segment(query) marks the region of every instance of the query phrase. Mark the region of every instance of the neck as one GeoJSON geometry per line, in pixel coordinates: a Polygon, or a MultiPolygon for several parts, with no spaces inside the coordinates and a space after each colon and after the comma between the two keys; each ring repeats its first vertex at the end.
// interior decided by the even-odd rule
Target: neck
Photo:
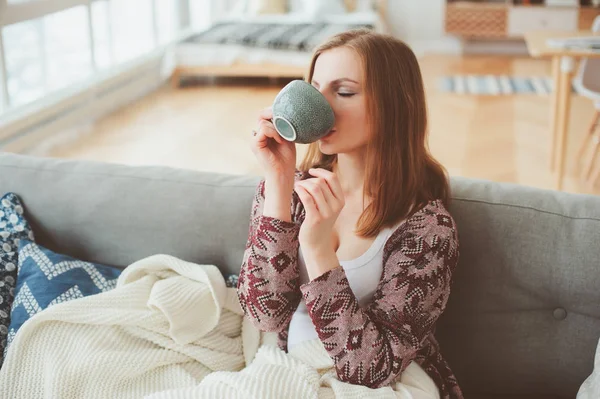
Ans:
{"type": "Polygon", "coordinates": [[[336,163],[333,169],[339,180],[345,197],[353,197],[357,195],[362,196],[364,184],[365,170],[365,157],[361,154],[338,154],[336,163]]]}

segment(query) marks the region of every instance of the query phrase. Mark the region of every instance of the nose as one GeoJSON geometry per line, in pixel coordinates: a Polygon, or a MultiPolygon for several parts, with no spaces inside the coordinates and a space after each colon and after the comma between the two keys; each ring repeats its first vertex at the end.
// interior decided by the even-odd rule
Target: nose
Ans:
{"type": "Polygon", "coordinates": [[[323,87],[318,90],[321,92],[321,93],[332,107],[333,108],[332,93],[331,95],[330,90],[328,90],[324,87],[323,87]]]}

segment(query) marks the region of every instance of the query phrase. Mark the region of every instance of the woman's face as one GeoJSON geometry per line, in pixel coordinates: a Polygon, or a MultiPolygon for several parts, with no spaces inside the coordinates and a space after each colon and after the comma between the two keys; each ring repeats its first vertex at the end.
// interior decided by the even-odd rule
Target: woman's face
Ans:
{"type": "Polygon", "coordinates": [[[335,125],[331,133],[319,140],[319,147],[322,153],[327,154],[353,153],[364,149],[372,136],[367,122],[366,107],[366,96],[364,88],[362,63],[358,55],[351,49],[344,47],[339,47],[322,52],[317,59],[314,69],[311,84],[323,94],[333,109],[335,117],[335,125]]]}

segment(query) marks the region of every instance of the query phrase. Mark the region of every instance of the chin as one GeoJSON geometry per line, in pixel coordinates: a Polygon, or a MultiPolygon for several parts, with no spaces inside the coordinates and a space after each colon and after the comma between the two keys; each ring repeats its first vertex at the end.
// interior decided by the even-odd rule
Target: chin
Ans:
{"type": "Polygon", "coordinates": [[[323,140],[319,140],[318,142],[319,144],[319,148],[320,152],[326,155],[333,155],[338,153],[338,151],[335,151],[333,143],[325,142],[323,140]]]}

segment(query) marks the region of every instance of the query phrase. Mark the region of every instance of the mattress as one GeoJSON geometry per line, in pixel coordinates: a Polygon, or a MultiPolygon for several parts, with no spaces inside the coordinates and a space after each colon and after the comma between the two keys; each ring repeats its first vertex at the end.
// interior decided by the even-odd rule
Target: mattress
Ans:
{"type": "Polygon", "coordinates": [[[223,22],[215,25],[206,31],[193,36],[185,41],[186,44],[231,44],[280,50],[304,51],[309,52],[329,37],[341,32],[353,29],[366,28],[373,29],[373,25],[363,24],[310,23],[286,24],[265,24],[246,22],[223,22]]]}

